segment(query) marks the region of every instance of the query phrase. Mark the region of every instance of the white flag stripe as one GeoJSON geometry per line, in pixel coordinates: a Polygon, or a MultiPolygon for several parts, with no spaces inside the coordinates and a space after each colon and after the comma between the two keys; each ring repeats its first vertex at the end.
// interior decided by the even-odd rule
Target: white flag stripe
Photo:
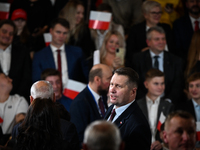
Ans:
{"type": "Polygon", "coordinates": [[[164,112],[161,112],[160,119],[159,119],[161,123],[164,123],[166,118],[163,113],[164,112]]]}
{"type": "Polygon", "coordinates": [[[74,91],[81,92],[86,86],[86,84],[73,80],[68,80],[67,87],[66,88],[74,91]]]}
{"type": "Polygon", "coordinates": [[[106,22],[110,22],[111,20],[111,13],[102,12],[94,11],[90,11],[90,20],[97,20],[106,22]]]}
{"type": "Polygon", "coordinates": [[[9,12],[10,8],[10,3],[0,3],[0,11],[3,12],[9,12]]]}
{"type": "Polygon", "coordinates": [[[49,33],[44,33],[44,36],[45,42],[51,42],[52,40],[52,35],[49,33]]]}
{"type": "Polygon", "coordinates": [[[93,65],[100,64],[100,50],[95,50],[93,56],[93,65]]]}
{"type": "Polygon", "coordinates": [[[199,132],[200,130],[200,122],[196,122],[196,131],[199,132]]]}

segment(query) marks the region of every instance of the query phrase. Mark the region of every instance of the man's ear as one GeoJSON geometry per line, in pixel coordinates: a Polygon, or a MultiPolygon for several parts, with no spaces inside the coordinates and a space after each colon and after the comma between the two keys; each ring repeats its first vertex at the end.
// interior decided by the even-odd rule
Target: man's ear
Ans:
{"type": "Polygon", "coordinates": [[[50,34],[52,34],[52,28],[49,29],[50,34]]]}
{"type": "Polygon", "coordinates": [[[167,135],[166,131],[163,131],[163,136],[164,142],[168,144],[167,135]]]}
{"type": "Polygon", "coordinates": [[[30,103],[32,103],[34,99],[31,95],[30,98],[30,103]]]}
{"type": "Polygon", "coordinates": [[[101,78],[99,76],[95,76],[94,79],[95,82],[98,86],[101,82],[101,78]]]}
{"type": "Polygon", "coordinates": [[[145,80],[144,83],[145,88],[148,89],[148,81],[145,80]]]}
{"type": "Polygon", "coordinates": [[[150,40],[146,39],[147,46],[150,47],[149,42],[149,41],[150,40]]]}

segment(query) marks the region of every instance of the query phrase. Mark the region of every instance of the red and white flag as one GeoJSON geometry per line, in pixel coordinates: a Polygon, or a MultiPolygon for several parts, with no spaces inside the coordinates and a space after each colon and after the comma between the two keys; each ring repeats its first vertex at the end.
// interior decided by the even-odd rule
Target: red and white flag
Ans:
{"type": "Polygon", "coordinates": [[[109,27],[111,19],[111,13],[104,12],[94,11],[90,11],[89,27],[89,28],[96,29],[107,30],[109,27]]]}
{"type": "Polygon", "coordinates": [[[162,111],[160,115],[160,116],[157,127],[157,130],[160,131],[161,126],[165,121],[166,117],[164,115],[162,111]]]}
{"type": "Polygon", "coordinates": [[[46,47],[47,45],[48,47],[51,42],[52,40],[52,35],[49,33],[45,33],[43,34],[44,38],[46,47]]]}
{"type": "Polygon", "coordinates": [[[3,121],[3,120],[0,116],[0,125],[3,121]]]}
{"type": "Polygon", "coordinates": [[[74,99],[86,86],[87,85],[80,82],[73,80],[69,79],[67,85],[64,89],[64,90],[63,94],[67,97],[71,98],[69,99],[74,99]]]}
{"type": "Polygon", "coordinates": [[[9,15],[10,7],[10,3],[0,3],[0,20],[7,19],[8,19],[9,15]]]}
{"type": "Polygon", "coordinates": [[[196,122],[196,131],[197,137],[197,141],[200,141],[200,122],[196,122]]]}

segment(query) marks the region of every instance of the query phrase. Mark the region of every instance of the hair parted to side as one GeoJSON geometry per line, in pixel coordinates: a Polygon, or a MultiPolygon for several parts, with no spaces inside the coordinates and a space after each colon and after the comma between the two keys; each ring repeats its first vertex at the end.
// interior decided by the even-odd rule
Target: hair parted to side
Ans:
{"type": "Polygon", "coordinates": [[[123,37],[118,31],[114,30],[113,30],[111,31],[110,31],[106,34],[101,47],[100,52],[100,58],[101,64],[103,62],[106,56],[107,52],[106,45],[108,41],[112,35],[116,35],[118,37],[119,43],[119,47],[124,48],[125,48],[125,45],[123,37]]]}
{"type": "Polygon", "coordinates": [[[118,150],[121,143],[121,139],[119,130],[115,125],[110,122],[104,121],[96,121],[92,123],[86,128],[84,135],[84,139],[83,143],[87,145],[89,149],[94,150],[118,150]]]}
{"type": "Polygon", "coordinates": [[[137,87],[138,87],[139,80],[139,76],[138,73],[131,68],[127,67],[122,67],[120,68],[114,71],[116,72],[113,72],[119,75],[123,75],[128,77],[127,84],[130,88],[137,87]]]}
{"type": "Polygon", "coordinates": [[[153,27],[149,28],[146,34],[148,40],[151,40],[152,35],[150,34],[154,31],[155,31],[161,34],[165,34],[165,32],[163,28],[158,26],[153,27]]]}
{"type": "Polygon", "coordinates": [[[151,69],[149,69],[145,75],[145,80],[147,80],[151,79],[155,77],[164,77],[164,73],[161,71],[157,69],[153,68],[151,69]]]}
{"type": "Polygon", "coordinates": [[[65,19],[63,18],[58,18],[54,19],[51,23],[50,27],[53,28],[58,24],[59,24],[68,29],[70,28],[69,22],[65,19]]]}
{"type": "Polygon", "coordinates": [[[42,73],[41,76],[41,80],[46,80],[47,77],[52,76],[59,76],[60,78],[60,72],[58,70],[51,68],[47,68],[49,69],[45,69],[42,73]]]}
{"type": "Polygon", "coordinates": [[[200,72],[195,72],[197,73],[194,73],[188,77],[187,82],[187,87],[188,87],[190,82],[198,80],[200,80],[200,72]]]}
{"type": "Polygon", "coordinates": [[[156,7],[159,7],[161,12],[162,10],[161,4],[155,1],[149,0],[148,1],[144,1],[142,5],[142,10],[143,14],[149,14],[152,9],[156,7]]]}
{"type": "Polygon", "coordinates": [[[49,99],[49,98],[53,100],[54,95],[52,94],[54,94],[52,85],[51,84],[49,81],[41,80],[36,82],[32,85],[31,90],[31,95],[34,99],[39,98],[45,99],[43,98],[49,99]]]}
{"type": "Polygon", "coordinates": [[[173,119],[171,118],[178,117],[185,119],[189,119],[188,120],[190,119],[194,121],[195,123],[195,120],[193,116],[189,113],[185,111],[179,110],[177,111],[175,111],[169,114],[166,119],[165,121],[164,128],[166,130],[168,130],[170,125],[170,121],[173,119]]]}
{"type": "Polygon", "coordinates": [[[13,34],[15,34],[16,30],[16,27],[13,21],[11,20],[6,19],[4,20],[0,20],[0,28],[5,24],[7,24],[13,27],[13,32],[14,30],[13,34]]]}

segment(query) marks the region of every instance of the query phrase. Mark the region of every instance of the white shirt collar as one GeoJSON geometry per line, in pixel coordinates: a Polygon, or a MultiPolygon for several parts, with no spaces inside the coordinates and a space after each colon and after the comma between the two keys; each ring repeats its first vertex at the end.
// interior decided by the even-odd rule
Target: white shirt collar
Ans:
{"type": "MultiPolygon", "coordinates": [[[[153,100],[151,100],[146,94],[146,102],[150,104],[153,104],[153,100]]],[[[154,102],[155,104],[159,104],[160,102],[160,96],[158,96],[156,100],[154,102]]]]}
{"type": "Polygon", "coordinates": [[[65,44],[64,44],[59,48],[56,47],[51,44],[50,45],[50,46],[52,50],[52,52],[57,52],[55,51],[59,49],[60,51],[61,49],[61,52],[65,50],[65,46],[64,48],[65,44]]]}
{"type": "Polygon", "coordinates": [[[12,45],[11,43],[5,50],[1,49],[0,50],[7,53],[11,53],[12,45]]]}
{"type": "MultiPolygon", "coordinates": [[[[152,58],[157,55],[150,49],[150,52],[149,50],[151,57],[152,58]]],[[[164,53],[164,51],[161,52],[161,53],[156,56],[158,56],[162,59],[163,59],[164,53]]]]}
{"type": "Polygon", "coordinates": [[[94,97],[96,102],[97,102],[98,105],[98,101],[100,97],[99,93],[98,95],[95,91],[93,91],[89,85],[88,83],[88,88],[94,97]]]}

